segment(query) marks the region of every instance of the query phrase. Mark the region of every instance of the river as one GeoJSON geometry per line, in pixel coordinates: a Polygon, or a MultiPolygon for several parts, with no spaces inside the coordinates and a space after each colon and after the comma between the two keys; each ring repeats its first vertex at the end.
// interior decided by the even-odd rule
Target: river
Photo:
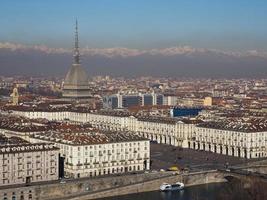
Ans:
{"type": "Polygon", "coordinates": [[[248,200],[251,199],[247,196],[241,194],[233,188],[233,185],[229,185],[229,183],[212,183],[214,184],[210,184],[188,187],[181,191],[163,192],[157,191],[126,195],[122,196],[117,196],[113,197],[103,198],[100,200],[231,200],[240,199],[244,200],[244,199],[248,200]]]}

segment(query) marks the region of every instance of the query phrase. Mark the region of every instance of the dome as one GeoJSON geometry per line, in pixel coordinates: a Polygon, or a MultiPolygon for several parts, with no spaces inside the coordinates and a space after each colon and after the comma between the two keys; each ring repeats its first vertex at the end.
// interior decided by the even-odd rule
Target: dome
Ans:
{"type": "Polygon", "coordinates": [[[76,98],[74,99],[81,98],[89,98],[91,97],[89,83],[88,76],[85,70],[80,64],[80,56],[78,42],[78,25],[76,20],[75,42],[74,55],[73,54],[74,59],[74,62],[68,72],[65,78],[63,86],[63,92],[62,94],[64,98],[76,98]]]}
{"type": "Polygon", "coordinates": [[[88,77],[86,71],[82,68],[80,64],[73,64],[67,74],[64,81],[64,88],[69,86],[73,87],[78,86],[76,87],[83,86],[88,86],[88,77]]]}

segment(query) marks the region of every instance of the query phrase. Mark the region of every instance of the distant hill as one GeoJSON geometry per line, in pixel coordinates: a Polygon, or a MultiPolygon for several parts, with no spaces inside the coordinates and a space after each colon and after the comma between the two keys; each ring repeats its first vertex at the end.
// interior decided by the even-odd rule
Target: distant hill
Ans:
{"type": "MultiPolygon", "coordinates": [[[[145,51],[122,48],[98,49],[82,49],[82,64],[87,70],[89,75],[137,76],[144,75],[179,77],[224,77],[228,78],[251,77],[267,77],[267,58],[266,53],[261,53],[254,51],[242,53],[234,52],[226,52],[214,50],[202,49],[196,49],[189,47],[173,47],[175,48],[144,50],[145,51]]],[[[0,43],[0,75],[65,75],[72,62],[72,55],[71,50],[59,49],[50,49],[46,47],[36,47],[14,46],[10,47],[9,43],[4,45],[0,43]]]]}

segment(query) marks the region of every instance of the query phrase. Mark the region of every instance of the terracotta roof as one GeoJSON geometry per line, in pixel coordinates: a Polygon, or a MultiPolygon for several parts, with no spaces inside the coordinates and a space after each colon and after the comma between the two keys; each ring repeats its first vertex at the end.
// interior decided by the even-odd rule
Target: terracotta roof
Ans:
{"type": "Polygon", "coordinates": [[[83,133],[79,133],[69,132],[70,133],[62,132],[50,131],[33,135],[30,137],[42,140],[47,141],[66,144],[73,145],[87,145],[100,144],[111,143],[126,142],[135,141],[148,140],[134,133],[125,131],[126,132],[99,131],[101,130],[92,130],[90,131],[84,131],[83,133]]]}
{"type": "Polygon", "coordinates": [[[199,127],[215,129],[223,130],[227,130],[241,132],[252,132],[250,133],[257,132],[266,132],[267,130],[267,119],[251,118],[228,118],[223,120],[210,122],[206,122],[199,125],[198,124],[199,127]]]}

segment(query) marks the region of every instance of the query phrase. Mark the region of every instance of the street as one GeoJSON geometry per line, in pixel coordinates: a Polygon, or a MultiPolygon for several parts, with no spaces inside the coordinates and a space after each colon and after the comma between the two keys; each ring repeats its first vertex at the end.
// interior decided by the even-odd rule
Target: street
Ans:
{"type": "Polygon", "coordinates": [[[183,149],[183,148],[160,144],[151,143],[151,169],[153,170],[166,169],[172,166],[177,166],[183,168],[189,168],[192,170],[207,169],[211,169],[224,168],[227,163],[230,166],[244,163],[257,160],[253,159],[248,160],[244,158],[241,158],[223,155],[210,152],[196,150],[190,149],[183,149]]]}

